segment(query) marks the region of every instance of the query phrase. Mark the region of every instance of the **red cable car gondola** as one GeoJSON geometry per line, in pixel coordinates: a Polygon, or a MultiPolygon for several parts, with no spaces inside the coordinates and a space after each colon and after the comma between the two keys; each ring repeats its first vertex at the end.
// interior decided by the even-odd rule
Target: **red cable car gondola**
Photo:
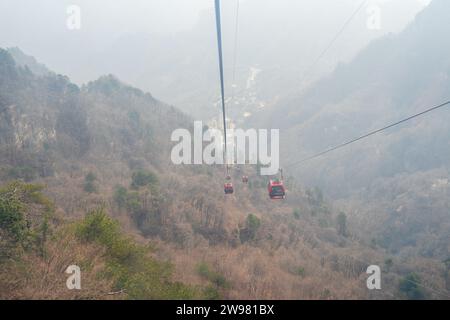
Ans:
{"type": "Polygon", "coordinates": [[[286,195],[286,192],[283,181],[283,172],[281,168],[280,170],[280,178],[277,180],[270,180],[268,185],[268,189],[269,197],[272,199],[285,199],[286,195]]]}
{"type": "Polygon", "coordinates": [[[224,190],[225,194],[233,194],[234,192],[233,184],[231,183],[225,183],[224,186],[224,190]]]}
{"type": "Polygon", "coordinates": [[[270,180],[268,186],[269,197],[272,199],[284,199],[286,195],[286,194],[283,182],[281,181],[276,181],[270,180]]]}

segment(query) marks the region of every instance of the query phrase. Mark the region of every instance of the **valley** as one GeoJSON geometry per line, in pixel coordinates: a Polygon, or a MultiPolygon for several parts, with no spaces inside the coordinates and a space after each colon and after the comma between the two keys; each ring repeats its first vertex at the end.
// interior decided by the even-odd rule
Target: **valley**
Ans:
{"type": "MultiPolygon", "coordinates": [[[[355,44],[332,55],[304,84],[299,80],[308,64],[296,55],[302,46],[293,45],[292,52],[274,60],[275,54],[288,43],[288,31],[297,29],[298,23],[282,22],[273,32],[274,45],[264,46],[264,37],[247,21],[243,39],[253,39],[254,45],[247,43],[234,81],[230,81],[231,70],[226,69],[229,130],[279,130],[279,162],[288,196],[283,200],[271,200],[266,192],[269,180],[277,177],[277,170],[264,176],[264,166],[275,165],[278,159],[259,153],[258,160],[232,164],[228,173],[222,164],[201,164],[208,143],[202,135],[209,129],[222,129],[215,59],[208,45],[196,47],[195,43],[215,43],[206,27],[212,18],[204,14],[190,36],[158,37],[147,46],[139,35],[125,37],[108,48],[110,55],[92,55],[92,72],[75,72],[76,82],[18,47],[0,48],[0,299],[73,299],[124,300],[129,299],[348,300],[450,299],[450,132],[448,107],[299,166],[293,163],[449,99],[450,85],[450,46],[447,38],[450,7],[447,0],[433,0],[403,29],[394,34],[367,34],[368,30],[355,31],[355,44]],[[139,70],[125,67],[126,50],[137,45],[141,49],[138,61],[146,54],[155,58],[139,70]],[[82,290],[67,290],[65,269],[70,265],[81,267],[82,290]],[[190,138],[182,155],[190,161],[172,161],[180,128],[190,138]],[[381,289],[367,287],[368,266],[380,267],[381,289]],[[223,186],[227,173],[234,185],[234,194],[225,196],[223,186]],[[113,61],[121,61],[117,76],[102,71],[113,69],[113,61]],[[171,50],[166,54],[160,53],[169,43],[171,50]]],[[[212,311],[198,308],[180,311],[206,315],[212,311]]],[[[266,3],[263,17],[270,17],[270,4],[266,3]]],[[[242,13],[249,16],[252,0],[242,13]]],[[[310,50],[306,56],[315,56],[317,50],[310,50]]],[[[224,17],[233,16],[227,8],[224,17]]]]}

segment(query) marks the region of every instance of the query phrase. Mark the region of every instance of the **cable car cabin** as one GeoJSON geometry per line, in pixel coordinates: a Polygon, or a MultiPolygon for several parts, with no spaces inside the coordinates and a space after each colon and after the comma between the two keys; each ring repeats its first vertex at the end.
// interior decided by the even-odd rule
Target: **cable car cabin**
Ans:
{"type": "Polygon", "coordinates": [[[225,194],[233,194],[234,192],[233,184],[231,183],[225,183],[224,186],[224,190],[225,194]]]}
{"type": "Polygon", "coordinates": [[[286,195],[285,189],[284,185],[282,181],[276,181],[270,180],[268,187],[269,197],[272,199],[284,199],[286,195]]]}
{"type": "Polygon", "coordinates": [[[242,178],[242,182],[246,184],[250,181],[249,180],[248,176],[243,176],[242,178]]]}

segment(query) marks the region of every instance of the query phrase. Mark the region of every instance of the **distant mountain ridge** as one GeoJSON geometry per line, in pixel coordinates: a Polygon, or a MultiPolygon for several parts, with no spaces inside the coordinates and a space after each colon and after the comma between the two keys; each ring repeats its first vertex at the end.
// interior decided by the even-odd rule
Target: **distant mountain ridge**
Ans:
{"type": "Polygon", "coordinates": [[[38,62],[37,61],[34,57],[30,56],[29,56],[24,53],[17,47],[12,47],[14,48],[8,48],[7,51],[14,59],[17,65],[21,67],[25,67],[29,68],[32,73],[38,76],[43,76],[52,74],[52,73],[45,65],[38,62]]]}
{"type": "MultiPolygon", "coordinates": [[[[328,77],[319,81],[303,94],[283,99],[273,110],[264,122],[264,126],[283,128],[287,146],[301,131],[300,140],[295,146],[299,156],[304,156],[347,140],[429,107],[449,100],[450,84],[450,43],[447,39],[450,14],[450,2],[443,0],[434,0],[404,32],[375,41],[366,48],[349,64],[341,65],[328,77]]],[[[435,121],[438,130],[448,117],[448,113],[444,110],[424,119],[424,121],[435,121]]],[[[286,164],[293,160],[292,146],[285,150],[286,164]]],[[[436,131],[437,136],[445,136],[447,129],[436,131]]],[[[394,132],[405,132],[410,127],[406,126],[394,132]]],[[[438,153],[439,149],[434,149],[433,153],[438,153]]],[[[349,161],[344,156],[341,161],[349,161]]],[[[389,138],[385,142],[389,144],[389,138]]]]}
{"type": "MultiPolygon", "coordinates": [[[[450,100],[450,2],[445,0],[433,0],[401,34],[388,36],[373,42],[349,63],[338,66],[330,76],[319,81],[305,92],[285,98],[276,105],[266,117],[255,124],[281,129],[283,167],[301,159],[402,119],[429,108],[450,100]]],[[[450,254],[447,240],[450,234],[448,210],[450,186],[439,182],[448,180],[450,176],[450,108],[447,107],[332,153],[299,166],[289,167],[285,170],[307,185],[318,185],[341,204],[353,210],[352,219],[362,235],[397,253],[419,245],[419,251],[444,258],[450,254]],[[426,239],[430,232],[434,235],[433,245],[428,245],[426,239]]]]}

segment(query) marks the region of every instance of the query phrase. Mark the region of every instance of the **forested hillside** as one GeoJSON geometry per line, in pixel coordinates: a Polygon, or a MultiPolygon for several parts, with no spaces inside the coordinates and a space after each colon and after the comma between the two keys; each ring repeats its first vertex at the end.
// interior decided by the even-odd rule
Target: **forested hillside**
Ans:
{"type": "MultiPolygon", "coordinates": [[[[450,201],[449,167],[450,161],[450,111],[447,107],[326,156],[290,169],[292,175],[307,185],[318,185],[335,200],[335,204],[348,211],[350,223],[355,231],[364,241],[403,257],[427,256],[443,262],[450,256],[450,201]]],[[[306,92],[285,98],[267,114],[267,120],[257,119],[268,126],[282,128],[284,166],[323,150],[450,100],[450,43],[448,39],[450,3],[444,0],[434,0],[403,32],[385,37],[370,44],[350,63],[340,65],[330,76],[315,83],[306,92]]]]}
{"type": "MultiPolygon", "coordinates": [[[[256,167],[242,169],[251,177],[249,185],[236,185],[236,196],[223,197],[223,168],[200,166],[173,166],[170,161],[170,133],[176,128],[191,128],[192,120],[175,109],[155,99],[152,95],[128,86],[113,76],[106,76],[78,88],[66,77],[52,72],[34,73],[36,61],[15,51],[14,56],[22,57],[18,63],[7,50],[0,50],[0,244],[0,298],[149,299],[160,298],[317,299],[442,298],[435,290],[442,292],[448,284],[448,266],[440,260],[416,256],[397,257],[360,237],[358,228],[350,218],[353,207],[344,212],[317,188],[309,189],[291,177],[287,182],[289,196],[285,202],[269,201],[265,190],[267,179],[256,175],[256,167]],[[383,291],[368,291],[366,285],[366,268],[370,263],[383,266],[383,291]],[[65,268],[71,264],[80,265],[83,275],[82,291],[67,291],[65,268]]],[[[241,179],[236,171],[234,181],[241,179]]]]}

